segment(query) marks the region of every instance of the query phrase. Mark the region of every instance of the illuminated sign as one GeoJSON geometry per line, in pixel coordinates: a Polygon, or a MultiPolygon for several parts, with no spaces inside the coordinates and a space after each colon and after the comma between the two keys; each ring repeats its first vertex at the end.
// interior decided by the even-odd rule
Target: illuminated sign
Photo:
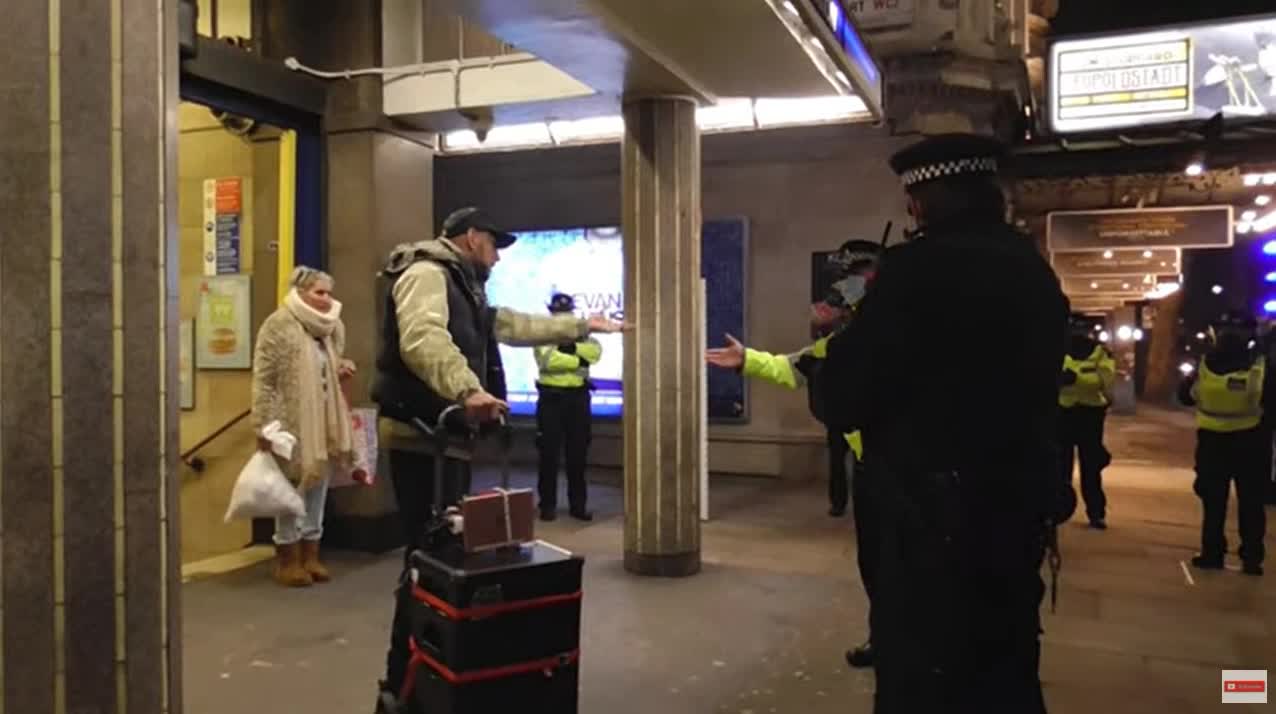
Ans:
{"type": "Polygon", "coordinates": [[[824,21],[834,38],[847,56],[852,72],[856,76],[851,79],[857,91],[869,107],[882,107],[882,79],[880,71],[859,34],[842,0],[809,0],[810,4],[824,21]]]}
{"type": "Polygon", "coordinates": [[[1050,212],[1047,218],[1047,247],[1050,252],[1105,251],[1110,249],[1203,248],[1224,248],[1233,245],[1233,206],[1205,206],[1199,207],[1050,212]]]}
{"type": "Polygon", "coordinates": [[[1141,297],[1146,293],[1155,291],[1157,284],[1176,280],[1178,276],[1159,276],[1150,274],[1142,277],[1094,278],[1063,278],[1062,285],[1064,292],[1079,299],[1100,299],[1120,297],[1126,298],[1141,297]]]}
{"type": "Polygon", "coordinates": [[[915,16],[915,0],[846,0],[845,4],[854,21],[856,26],[865,30],[873,30],[892,27],[902,27],[912,24],[915,16]]]}
{"type": "Polygon", "coordinates": [[[1276,16],[1096,38],[1058,41],[1051,46],[1049,82],[1051,129],[1058,134],[1206,120],[1220,113],[1230,117],[1271,117],[1276,113],[1276,16]]]}
{"type": "Polygon", "coordinates": [[[1081,252],[1055,253],[1051,255],[1051,264],[1057,274],[1062,277],[1080,276],[1085,277],[1138,276],[1150,274],[1180,274],[1180,251],[1176,249],[1100,250],[1081,252]]]}

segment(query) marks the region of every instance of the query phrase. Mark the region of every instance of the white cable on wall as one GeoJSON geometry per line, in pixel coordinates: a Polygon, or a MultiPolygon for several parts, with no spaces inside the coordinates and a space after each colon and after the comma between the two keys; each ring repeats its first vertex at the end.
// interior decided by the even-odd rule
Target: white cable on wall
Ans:
{"type": "Polygon", "coordinates": [[[393,77],[449,73],[457,73],[468,68],[488,68],[505,65],[541,62],[535,56],[525,53],[518,53],[502,56],[494,56],[402,65],[390,67],[376,67],[360,69],[345,69],[337,71],[322,70],[307,66],[294,57],[288,57],[283,61],[288,69],[325,79],[349,79],[360,76],[372,76],[393,77]]]}

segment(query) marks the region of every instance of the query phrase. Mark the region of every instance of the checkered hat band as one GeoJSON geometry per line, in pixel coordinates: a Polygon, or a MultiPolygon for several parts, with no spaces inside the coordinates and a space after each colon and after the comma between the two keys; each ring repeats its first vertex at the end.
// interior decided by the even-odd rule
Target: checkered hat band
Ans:
{"type": "Polygon", "coordinates": [[[940,178],[969,174],[996,173],[998,169],[998,164],[996,159],[989,157],[969,158],[943,162],[919,167],[904,172],[901,177],[904,185],[909,186],[940,178]]]}

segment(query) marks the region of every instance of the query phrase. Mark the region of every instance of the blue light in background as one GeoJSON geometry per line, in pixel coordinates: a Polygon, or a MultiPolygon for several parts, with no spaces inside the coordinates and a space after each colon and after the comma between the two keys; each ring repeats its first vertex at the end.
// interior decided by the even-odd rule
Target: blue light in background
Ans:
{"type": "Polygon", "coordinates": [[[1276,240],[1270,240],[1263,245],[1263,250],[1264,254],[1269,255],[1276,255],[1276,240]]]}
{"type": "Polygon", "coordinates": [[[841,9],[836,0],[831,0],[829,4],[830,18],[833,22],[834,33],[838,38],[841,45],[857,63],[871,85],[876,85],[879,79],[877,67],[858,33],[847,19],[841,9]]]}
{"type": "Polygon", "coordinates": [[[1266,273],[1265,281],[1269,283],[1276,283],[1276,271],[1266,273]]]}
{"type": "Polygon", "coordinates": [[[1272,300],[1268,300],[1263,307],[1265,312],[1269,313],[1276,313],[1276,299],[1272,300]]]}

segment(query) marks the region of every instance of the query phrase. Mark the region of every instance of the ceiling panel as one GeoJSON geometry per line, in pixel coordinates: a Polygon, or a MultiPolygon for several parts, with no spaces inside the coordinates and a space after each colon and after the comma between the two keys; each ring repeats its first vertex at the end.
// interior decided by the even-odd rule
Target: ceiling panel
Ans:
{"type": "Polygon", "coordinates": [[[530,52],[600,92],[609,95],[680,94],[711,102],[718,97],[745,96],[824,96],[836,92],[765,0],[469,0],[453,2],[455,11],[526,53],[530,52]]]}

